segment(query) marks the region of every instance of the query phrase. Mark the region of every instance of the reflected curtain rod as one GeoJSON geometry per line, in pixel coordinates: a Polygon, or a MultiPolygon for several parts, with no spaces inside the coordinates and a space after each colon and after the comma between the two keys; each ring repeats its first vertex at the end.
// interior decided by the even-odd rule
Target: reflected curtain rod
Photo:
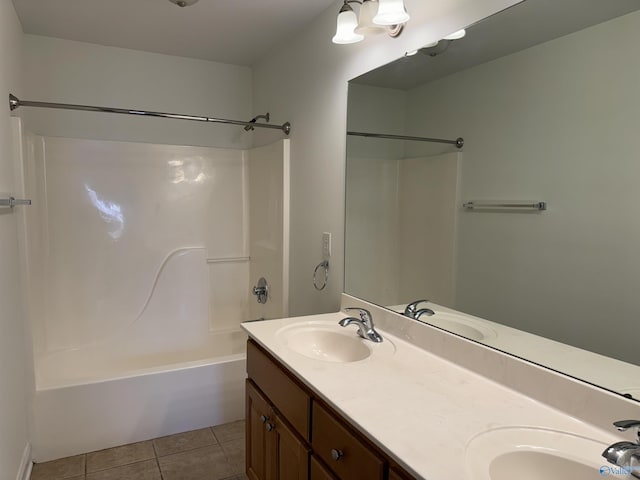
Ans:
{"type": "Polygon", "coordinates": [[[454,140],[441,139],[424,137],[408,136],[400,135],[382,134],[361,132],[349,131],[348,130],[347,135],[375,138],[389,139],[404,140],[419,141],[435,143],[441,143],[454,145],[458,148],[462,148],[464,145],[464,140],[461,136],[454,140]]]}
{"type": "Polygon", "coordinates": [[[10,110],[13,111],[22,106],[29,107],[60,109],[86,111],[124,114],[154,117],[167,118],[195,121],[229,124],[281,130],[288,136],[291,130],[291,123],[287,122],[281,125],[274,125],[252,121],[242,121],[208,117],[139,110],[134,110],[117,108],[69,104],[21,100],[9,93],[9,102],[10,110]]]}

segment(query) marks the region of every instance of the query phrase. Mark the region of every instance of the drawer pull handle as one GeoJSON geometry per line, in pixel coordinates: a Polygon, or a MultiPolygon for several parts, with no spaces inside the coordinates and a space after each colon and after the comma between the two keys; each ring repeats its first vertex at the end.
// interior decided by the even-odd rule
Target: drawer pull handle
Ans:
{"type": "Polygon", "coordinates": [[[261,415],[260,419],[262,423],[266,423],[269,418],[269,417],[265,415],[261,415]]]}
{"type": "Polygon", "coordinates": [[[331,452],[331,458],[336,461],[338,461],[343,458],[344,455],[342,451],[338,449],[332,449],[331,452]]]}
{"type": "Polygon", "coordinates": [[[272,423],[267,423],[266,425],[266,429],[269,433],[270,432],[275,429],[275,425],[272,423]]]}

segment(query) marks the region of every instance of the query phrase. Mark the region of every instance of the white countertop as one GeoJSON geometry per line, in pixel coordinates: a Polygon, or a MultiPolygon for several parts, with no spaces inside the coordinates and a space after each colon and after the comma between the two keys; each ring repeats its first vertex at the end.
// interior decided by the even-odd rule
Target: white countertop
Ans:
{"type": "MultiPolygon", "coordinates": [[[[433,317],[423,316],[419,321],[439,326],[438,320],[444,316],[447,320],[447,314],[482,332],[485,338],[477,339],[483,344],[518,356],[595,384],[623,394],[628,393],[640,398],[640,367],[632,364],[517,329],[446,307],[433,302],[429,302],[421,305],[432,309],[435,313],[433,317]]],[[[402,312],[405,308],[404,304],[386,307],[395,312],[402,312]]],[[[443,327],[446,331],[448,326],[443,327]]]]}
{"type": "MultiPolygon", "coordinates": [[[[284,364],[316,393],[340,412],[393,458],[419,478],[434,480],[470,478],[464,467],[466,445],[473,437],[488,430],[508,426],[533,427],[562,431],[596,440],[604,446],[619,440],[612,432],[606,432],[430,353],[382,329],[376,328],[385,340],[381,345],[363,340],[373,353],[364,360],[347,363],[336,363],[310,358],[289,349],[278,334],[281,329],[303,322],[336,323],[346,315],[338,313],[243,323],[243,327],[249,335],[284,364]],[[395,352],[388,345],[393,344],[395,352]]],[[[603,458],[594,461],[606,463],[603,458]]]]}

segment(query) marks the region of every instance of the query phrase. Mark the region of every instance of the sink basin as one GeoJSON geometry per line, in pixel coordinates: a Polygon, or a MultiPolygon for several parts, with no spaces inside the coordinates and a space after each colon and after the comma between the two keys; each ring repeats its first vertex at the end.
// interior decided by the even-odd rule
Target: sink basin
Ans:
{"type": "Polygon", "coordinates": [[[434,315],[429,317],[423,315],[419,320],[429,324],[476,341],[485,341],[497,337],[497,333],[491,328],[479,321],[460,315],[453,314],[445,312],[438,312],[434,315]]]}
{"type": "Polygon", "coordinates": [[[387,338],[381,343],[377,344],[359,337],[353,328],[345,328],[340,326],[335,322],[304,322],[282,328],[276,333],[276,337],[287,347],[297,353],[316,360],[345,363],[360,361],[366,359],[375,352],[392,352],[396,350],[387,338]]]}
{"type": "Polygon", "coordinates": [[[465,468],[468,480],[511,480],[516,478],[520,480],[596,480],[606,476],[615,474],[616,478],[633,478],[628,476],[619,474],[615,466],[608,463],[600,456],[608,444],[591,439],[559,431],[524,427],[513,427],[496,429],[481,433],[470,441],[466,448],[465,468]]]}

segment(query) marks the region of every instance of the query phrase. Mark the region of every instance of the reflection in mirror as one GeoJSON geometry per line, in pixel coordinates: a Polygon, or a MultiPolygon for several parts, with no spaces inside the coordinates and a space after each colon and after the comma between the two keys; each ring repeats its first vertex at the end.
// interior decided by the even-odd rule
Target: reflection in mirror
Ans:
{"type": "Polygon", "coordinates": [[[348,130],[446,139],[465,137],[463,150],[444,144],[348,136],[347,148],[345,293],[400,311],[412,300],[426,298],[435,315],[421,315],[420,320],[615,391],[640,399],[640,253],[640,217],[637,206],[640,146],[636,143],[640,108],[640,62],[636,56],[640,38],[640,3],[636,0],[528,0],[469,28],[465,37],[426,48],[349,82],[348,130]],[[465,202],[514,204],[546,202],[546,210],[504,207],[464,209],[465,202]]]}

